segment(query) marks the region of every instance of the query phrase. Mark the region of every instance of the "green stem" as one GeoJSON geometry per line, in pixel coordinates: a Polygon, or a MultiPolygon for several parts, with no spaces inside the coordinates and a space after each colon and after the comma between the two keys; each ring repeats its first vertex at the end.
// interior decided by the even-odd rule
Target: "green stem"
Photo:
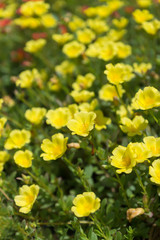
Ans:
{"type": "Polygon", "coordinates": [[[109,240],[101,227],[101,225],[99,221],[95,215],[94,216],[90,215],[91,220],[92,220],[101,234],[101,238],[102,236],[105,240],[109,240]]]}
{"type": "Polygon", "coordinates": [[[121,103],[125,108],[127,112],[128,118],[130,115],[130,113],[127,107],[119,93],[117,85],[114,85],[116,89],[116,91],[120,100],[121,103]]]}
{"type": "Polygon", "coordinates": [[[52,198],[54,201],[58,199],[52,194],[52,193],[46,184],[40,180],[41,179],[37,177],[28,170],[25,171],[37,182],[39,186],[43,188],[52,198]]]}
{"type": "Polygon", "coordinates": [[[160,126],[159,120],[157,119],[152,110],[149,111],[149,112],[157,124],[160,126]]]}
{"type": "Polygon", "coordinates": [[[144,197],[146,198],[144,204],[145,211],[148,212],[149,211],[148,200],[149,198],[146,188],[143,183],[141,177],[138,172],[137,169],[134,169],[135,172],[138,180],[138,182],[143,191],[144,197]]]}
{"type": "Polygon", "coordinates": [[[122,190],[122,194],[128,207],[130,207],[130,205],[127,197],[126,192],[124,188],[123,183],[122,183],[120,178],[118,174],[115,172],[116,177],[118,182],[119,183],[122,190]]]}
{"type": "Polygon", "coordinates": [[[70,160],[65,157],[63,157],[63,159],[67,165],[69,165],[71,170],[74,174],[75,175],[80,179],[83,186],[86,191],[91,191],[89,184],[84,175],[82,170],[79,168],[79,169],[73,164],[72,164],[70,160]]]}

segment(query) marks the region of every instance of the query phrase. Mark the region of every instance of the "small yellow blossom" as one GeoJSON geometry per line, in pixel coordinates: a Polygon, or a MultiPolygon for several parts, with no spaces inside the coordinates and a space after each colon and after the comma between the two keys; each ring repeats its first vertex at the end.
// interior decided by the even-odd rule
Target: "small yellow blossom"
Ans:
{"type": "Polygon", "coordinates": [[[103,112],[101,110],[98,110],[94,111],[96,115],[95,124],[95,128],[99,131],[103,129],[104,129],[108,128],[105,126],[108,125],[111,123],[111,119],[104,116],[103,112]]]}
{"type": "Polygon", "coordinates": [[[128,19],[123,17],[119,19],[113,19],[112,22],[117,28],[125,28],[126,27],[128,23],[128,19]]]}
{"type": "Polygon", "coordinates": [[[138,23],[142,24],[141,23],[151,20],[152,18],[153,20],[153,16],[148,10],[144,10],[136,9],[133,13],[134,20],[138,23]]]}
{"type": "Polygon", "coordinates": [[[117,114],[120,118],[127,117],[128,113],[128,111],[131,116],[132,116],[134,112],[133,111],[132,107],[129,105],[125,107],[124,107],[122,104],[116,112],[117,114]]]}
{"type": "Polygon", "coordinates": [[[4,101],[1,97],[0,99],[0,110],[2,107],[2,105],[4,101]]]}
{"type": "Polygon", "coordinates": [[[111,64],[107,64],[106,67],[107,71],[106,69],[104,72],[107,76],[108,81],[113,84],[117,85],[124,82],[129,81],[134,77],[133,70],[131,66],[126,64],[120,63],[116,64],[115,66],[111,64]]]}
{"type": "Polygon", "coordinates": [[[27,52],[31,53],[35,53],[42,49],[46,43],[46,40],[44,39],[40,39],[36,40],[31,40],[27,42],[26,43],[24,50],[27,52]]]}
{"type": "Polygon", "coordinates": [[[20,86],[22,88],[29,88],[31,87],[34,80],[35,79],[40,77],[40,75],[38,71],[36,70],[38,69],[33,69],[31,70],[26,70],[20,73],[18,79],[16,81],[16,86],[20,86]]]}
{"type": "Polygon", "coordinates": [[[100,34],[108,31],[109,27],[107,25],[105,21],[98,18],[94,19],[89,19],[87,20],[87,24],[92,30],[98,34],[100,34]]]}
{"type": "Polygon", "coordinates": [[[7,121],[8,120],[4,117],[0,118],[0,137],[1,137],[4,126],[7,121]]]}
{"type": "Polygon", "coordinates": [[[154,183],[159,184],[160,184],[160,159],[156,159],[158,160],[153,161],[152,166],[149,167],[149,173],[151,176],[150,180],[154,183]]]}
{"type": "Polygon", "coordinates": [[[23,129],[21,130],[14,129],[16,130],[12,130],[8,138],[5,143],[4,147],[6,148],[4,149],[10,150],[15,148],[15,149],[19,148],[18,149],[23,147],[26,144],[30,142],[31,133],[28,131],[23,129]]]}
{"type": "Polygon", "coordinates": [[[70,21],[68,25],[70,29],[74,32],[78,29],[80,28],[84,28],[86,24],[82,19],[76,16],[74,16],[72,20],[73,21],[70,21]]]}
{"type": "Polygon", "coordinates": [[[52,136],[52,141],[51,141],[48,139],[44,139],[41,145],[41,149],[46,153],[42,153],[41,156],[45,161],[55,160],[59,158],[64,154],[67,149],[67,144],[68,138],[64,138],[63,134],[59,133],[52,136]]]}
{"type": "Polygon", "coordinates": [[[82,89],[85,89],[90,88],[95,80],[95,76],[91,73],[87,73],[85,76],[81,75],[78,75],[76,80],[77,81],[73,83],[72,86],[74,89],[74,90],[78,91],[82,89]]]}
{"type": "Polygon", "coordinates": [[[11,3],[6,5],[6,3],[4,2],[6,6],[4,7],[6,8],[2,7],[0,9],[0,18],[4,19],[7,18],[5,19],[9,18],[8,19],[12,18],[15,14],[16,13],[17,5],[16,3],[13,3],[13,0],[11,3]]]}
{"type": "Polygon", "coordinates": [[[117,57],[122,59],[126,58],[132,54],[132,49],[130,45],[127,45],[121,42],[119,42],[116,44],[117,52],[117,57]]]}
{"type": "Polygon", "coordinates": [[[143,90],[139,89],[135,96],[132,100],[132,106],[134,109],[138,109],[145,110],[160,106],[160,93],[156,88],[152,87],[148,86],[150,87],[145,87],[143,90]]]}
{"type": "Polygon", "coordinates": [[[91,42],[95,39],[96,35],[95,34],[91,29],[87,28],[81,30],[79,30],[76,32],[78,41],[84,44],[87,44],[91,42]]]}
{"type": "Polygon", "coordinates": [[[60,34],[54,34],[52,35],[52,39],[57,42],[57,43],[62,45],[69,41],[73,39],[73,34],[71,34],[67,32],[68,33],[60,34]]]}
{"type": "Polygon", "coordinates": [[[16,164],[24,168],[28,168],[32,166],[33,153],[31,151],[27,150],[23,151],[20,150],[18,151],[14,154],[14,160],[16,164]]]}
{"type": "Polygon", "coordinates": [[[152,20],[154,21],[147,22],[143,22],[142,24],[142,27],[148,34],[155,35],[160,28],[160,21],[156,19],[152,20]]]}
{"type": "Polygon", "coordinates": [[[107,35],[107,37],[106,37],[109,42],[109,40],[112,41],[118,41],[119,40],[126,34],[126,30],[125,29],[119,30],[111,29],[107,35]]]}
{"type": "Polygon", "coordinates": [[[44,14],[46,15],[42,15],[41,20],[42,25],[47,28],[55,27],[57,25],[57,21],[53,15],[51,14],[44,14]]]}
{"type": "Polygon", "coordinates": [[[74,119],[69,120],[67,126],[72,132],[72,134],[76,134],[84,137],[88,136],[89,132],[93,129],[95,121],[96,115],[94,112],[87,112],[83,111],[74,114],[74,119]]]}
{"type": "Polygon", "coordinates": [[[112,153],[114,155],[112,156],[111,157],[111,165],[119,169],[117,170],[115,171],[120,174],[120,173],[124,172],[124,173],[128,174],[132,172],[132,168],[136,165],[136,155],[132,150],[130,143],[127,147],[119,146],[114,149],[112,153]]]}
{"type": "Polygon", "coordinates": [[[136,142],[135,143],[131,143],[129,144],[131,148],[135,155],[135,157],[134,157],[137,163],[142,163],[150,157],[150,152],[144,143],[136,142]]]}
{"type": "Polygon", "coordinates": [[[39,16],[42,15],[47,12],[49,8],[49,4],[44,2],[45,1],[41,1],[42,0],[38,1],[28,1],[22,4],[20,10],[22,15],[26,16],[26,17],[31,16],[35,15],[34,14],[39,16]]]}
{"type": "Polygon", "coordinates": [[[147,73],[148,70],[152,69],[152,64],[150,63],[143,63],[137,64],[139,63],[134,63],[133,66],[135,72],[139,74],[144,75],[146,73],[147,73]]]}
{"type": "Polygon", "coordinates": [[[90,103],[85,102],[80,104],[79,107],[80,111],[85,111],[89,112],[94,111],[94,110],[96,107],[98,103],[97,99],[93,99],[90,103]]]}
{"type": "Polygon", "coordinates": [[[19,195],[15,196],[14,200],[16,205],[20,207],[19,212],[25,213],[26,214],[30,212],[35,201],[38,195],[39,191],[39,186],[34,184],[30,186],[24,185],[19,189],[19,195]]]}
{"type": "Polygon", "coordinates": [[[150,157],[156,157],[160,156],[160,138],[156,138],[152,136],[147,136],[149,137],[145,137],[143,140],[147,148],[150,152],[150,157]]]}
{"type": "Polygon", "coordinates": [[[141,116],[135,116],[133,120],[130,119],[126,117],[121,118],[121,123],[120,127],[123,132],[127,133],[128,136],[142,135],[143,131],[144,130],[145,130],[148,124],[148,121],[146,120],[141,116]]]}
{"type": "Polygon", "coordinates": [[[24,17],[19,17],[21,18],[16,18],[14,21],[14,23],[22,28],[29,28],[34,29],[40,26],[41,24],[40,19],[31,17],[26,17],[28,18],[24,17]]]}
{"type": "Polygon", "coordinates": [[[47,121],[46,119],[47,124],[49,124],[57,129],[59,129],[65,126],[66,126],[66,125],[71,118],[71,114],[68,108],[66,107],[62,107],[58,108],[54,110],[49,110],[46,115],[47,121]]]}
{"type": "Polygon", "coordinates": [[[105,84],[99,91],[99,98],[105,101],[114,101],[114,99],[118,99],[120,95],[121,98],[122,96],[125,91],[122,87],[121,85],[117,85],[117,88],[119,93],[117,93],[116,87],[110,84],[105,84]]]}
{"type": "Polygon", "coordinates": [[[6,151],[0,151],[0,163],[4,163],[3,164],[9,160],[10,156],[6,151]]]}
{"type": "Polygon", "coordinates": [[[73,73],[75,69],[75,64],[69,61],[66,60],[64,61],[59,65],[55,66],[55,70],[58,74],[65,75],[73,73]]]}
{"type": "Polygon", "coordinates": [[[67,43],[64,45],[62,50],[64,54],[65,53],[69,58],[76,58],[81,55],[84,51],[85,50],[85,46],[83,44],[76,41],[72,41],[72,42],[67,43]]]}
{"type": "Polygon", "coordinates": [[[25,114],[25,118],[30,122],[37,125],[41,123],[43,118],[44,118],[44,117],[46,113],[46,109],[44,108],[38,108],[34,107],[34,108],[26,110],[25,114]]]}
{"type": "Polygon", "coordinates": [[[152,0],[136,0],[136,1],[139,6],[139,7],[143,8],[147,8],[148,7],[152,4],[152,0]]]}
{"type": "Polygon", "coordinates": [[[72,212],[78,217],[83,217],[88,216],[96,211],[100,208],[100,199],[95,197],[97,196],[92,192],[84,192],[83,194],[79,194],[74,198],[73,202],[74,206],[71,209],[72,212]]]}
{"type": "Polygon", "coordinates": [[[91,92],[86,90],[78,91],[75,90],[70,93],[70,94],[74,99],[75,101],[79,103],[80,102],[87,102],[90,98],[94,97],[95,93],[94,95],[94,92],[91,92]]]}
{"type": "Polygon", "coordinates": [[[110,41],[108,41],[107,44],[104,44],[106,45],[100,48],[98,56],[99,58],[105,60],[103,61],[108,61],[115,57],[117,53],[117,49],[115,43],[110,41]]]}

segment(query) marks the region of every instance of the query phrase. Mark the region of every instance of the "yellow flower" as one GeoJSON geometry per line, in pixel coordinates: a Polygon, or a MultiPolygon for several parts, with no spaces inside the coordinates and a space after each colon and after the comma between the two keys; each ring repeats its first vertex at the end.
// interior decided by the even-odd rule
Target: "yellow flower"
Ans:
{"type": "Polygon", "coordinates": [[[94,95],[94,92],[91,92],[86,90],[78,91],[75,90],[70,93],[70,94],[74,99],[75,101],[79,103],[80,102],[87,102],[90,98],[94,97],[95,93],[94,95]]]}
{"type": "Polygon", "coordinates": [[[27,42],[26,41],[26,45],[24,49],[25,51],[31,53],[35,53],[42,49],[46,43],[46,40],[44,39],[39,39],[37,40],[31,40],[27,42]]]}
{"type": "Polygon", "coordinates": [[[107,38],[108,42],[109,40],[112,41],[117,41],[121,39],[126,33],[126,30],[125,29],[119,30],[111,29],[108,34],[106,38],[107,38]]]}
{"type": "Polygon", "coordinates": [[[36,70],[38,69],[33,69],[30,71],[31,70],[26,70],[20,73],[18,79],[16,81],[16,86],[20,86],[22,88],[29,88],[31,87],[34,80],[35,79],[40,77],[40,75],[38,71],[36,70]]]}
{"type": "Polygon", "coordinates": [[[16,164],[24,168],[28,168],[32,166],[33,153],[31,151],[27,150],[23,151],[20,150],[18,151],[14,154],[14,160],[16,164]]]}
{"type": "Polygon", "coordinates": [[[73,73],[75,69],[75,65],[73,63],[66,60],[64,61],[59,65],[55,66],[55,70],[58,74],[65,75],[73,73]]]}
{"type": "Polygon", "coordinates": [[[156,159],[158,160],[153,161],[152,166],[149,167],[149,173],[151,176],[150,180],[155,183],[158,184],[160,184],[160,159],[156,159]]]}
{"type": "Polygon", "coordinates": [[[69,58],[76,58],[81,55],[84,51],[85,50],[85,46],[83,44],[76,41],[72,41],[72,42],[67,43],[64,45],[62,50],[64,54],[65,53],[69,58]]]}
{"type": "Polygon", "coordinates": [[[132,150],[130,143],[127,147],[119,146],[113,150],[112,154],[114,155],[112,156],[111,157],[111,165],[119,169],[117,170],[115,171],[120,174],[120,173],[124,172],[124,173],[128,174],[132,172],[132,168],[136,165],[136,158],[135,160],[136,155],[132,150]]]}
{"type": "Polygon", "coordinates": [[[97,15],[97,8],[95,7],[88,7],[88,8],[84,10],[85,15],[88,17],[92,17],[97,15]]]}
{"type": "Polygon", "coordinates": [[[146,121],[142,116],[135,116],[133,120],[130,119],[126,117],[121,118],[121,124],[120,126],[121,130],[129,136],[142,135],[143,130],[147,127],[148,123],[147,119],[146,121]]]}
{"type": "Polygon", "coordinates": [[[119,42],[116,44],[117,50],[117,56],[118,58],[122,58],[122,59],[126,58],[132,54],[132,49],[130,45],[127,45],[121,42],[119,42]]]}
{"type": "Polygon", "coordinates": [[[126,110],[126,106],[125,108],[122,104],[116,112],[118,116],[119,114],[120,118],[127,117],[128,113],[129,112],[131,116],[132,116],[134,112],[133,111],[132,107],[129,105],[128,105],[126,110]]]}
{"type": "Polygon", "coordinates": [[[26,214],[30,212],[35,201],[38,195],[39,191],[39,186],[34,184],[30,186],[24,185],[19,189],[19,195],[15,196],[14,200],[16,205],[20,207],[19,212],[25,213],[26,214]]]}
{"type": "Polygon", "coordinates": [[[152,0],[136,0],[138,5],[142,8],[144,8],[148,7],[152,4],[152,0]]]}
{"type": "Polygon", "coordinates": [[[2,107],[2,105],[4,101],[1,97],[0,99],[0,110],[2,107]]]}
{"type": "Polygon", "coordinates": [[[133,13],[134,20],[138,23],[142,23],[147,21],[153,19],[153,15],[147,10],[144,10],[136,9],[133,13]]]}
{"type": "Polygon", "coordinates": [[[79,30],[76,32],[78,41],[84,44],[87,44],[91,42],[95,39],[96,35],[95,34],[91,29],[85,28],[86,29],[79,30]]]}
{"type": "Polygon", "coordinates": [[[131,66],[126,64],[120,63],[116,64],[115,66],[111,64],[107,64],[106,67],[107,71],[106,69],[104,72],[107,76],[108,81],[113,84],[116,85],[117,85],[124,82],[129,81],[134,77],[134,74],[132,72],[133,70],[131,66]]]}
{"type": "Polygon", "coordinates": [[[48,139],[44,139],[41,145],[41,149],[46,153],[42,153],[41,156],[45,161],[55,160],[59,158],[64,154],[67,149],[67,144],[68,138],[64,138],[63,134],[59,133],[56,134],[52,136],[52,141],[51,141],[48,139]]]}
{"type": "Polygon", "coordinates": [[[141,163],[148,159],[150,156],[150,152],[144,143],[134,142],[136,143],[131,143],[129,144],[135,156],[134,157],[137,163],[141,163]]]}
{"type": "Polygon", "coordinates": [[[107,44],[104,45],[106,46],[101,47],[99,53],[98,57],[101,59],[105,60],[103,61],[108,61],[112,59],[116,55],[117,51],[117,50],[116,46],[114,42],[109,42],[108,40],[107,44]]]}
{"type": "Polygon", "coordinates": [[[109,28],[106,23],[107,22],[98,18],[95,19],[88,19],[87,21],[87,25],[94,31],[99,34],[102,33],[107,32],[109,28]]]}
{"type": "Polygon", "coordinates": [[[0,151],[0,163],[4,163],[3,164],[9,160],[10,156],[6,151],[0,151]]]}
{"type": "Polygon", "coordinates": [[[79,106],[80,111],[85,111],[89,112],[94,111],[94,110],[96,107],[98,103],[97,99],[94,99],[90,102],[92,103],[86,103],[88,102],[83,103],[82,102],[79,106]]]}
{"type": "Polygon", "coordinates": [[[133,66],[135,72],[139,74],[144,75],[146,73],[147,73],[148,70],[152,69],[152,64],[150,63],[143,63],[137,64],[139,63],[134,63],[133,66]]]}
{"type": "Polygon", "coordinates": [[[160,28],[160,21],[156,19],[152,20],[154,21],[148,22],[143,22],[142,27],[148,34],[155,35],[160,28]]]}
{"type": "Polygon", "coordinates": [[[78,91],[82,89],[85,89],[90,88],[95,80],[95,76],[91,73],[87,73],[84,77],[83,75],[78,75],[75,83],[72,84],[72,86],[74,89],[74,90],[78,91]]]}
{"type": "Polygon", "coordinates": [[[51,14],[46,14],[41,17],[41,22],[43,26],[47,28],[54,27],[57,25],[57,21],[53,15],[51,14]]]}
{"type": "Polygon", "coordinates": [[[71,209],[72,212],[78,217],[83,217],[88,216],[96,211],[100,208],[100,199],[95,197],[97,196],[92,192],[84,192],[83,194],[79,194],[74,198],[73,202],[74,206],[71,209]]]}
{"type": "Polygon", "coordinates": [[[27,17],[30,16],[34,15],[34,14],[39,16],[42,15],[47,12],[49,8],[49,4],[45,3],[43,2],[45,1],[35,1],[37,2],[32,1],[28,1],[28,2],[22,4],[20,10],[22,15],[27,16],[27,17]]]}
{"type": "Polygon", "coordinates": [[[5,149],[10,150],[16,148],[16,149],[19,148],[23,147],[26,144],[30,142],[31,133],[28,131],[23,129],[21,130],[14,129],[16,130],[12,130],[10,134],[8,139],[6,140],[5,145],[4,144],[5,149]]]}
{"type": "Polygon", "coordinates": [[[95,128],[99,131],[103,129],[104,129],[108,128],[105,126],[108,125],[111,123],[111,119],[110,118],[106,118],[103,114],[104,113],[100,110],[95,110],[97,111],[94,111],[96,115],[95,124],[95,128]]]}
{"type": "Polygon", "coordinates": [[[86,56],[91,57],[98,57],[99,55],[100,50],[101,52],[101,48],[99,44],[95,42],[95,43],[89,45],[85,53],[86,56]]]}
{"type": "Polygon", "coordinates": [[[7,121],[8,120],[4,117],[0,118],[0,137],[1,137],[4,126],[7,121]]]}
{"type": "Polygon", "coordinates": [[[150,157],[156,157],[160,156],[160,138],[156,138],[152,136],[147,136],[149,137],[145,137],[143,140],[147,148],[150,152],[150,157]]]}
{"type": "Polygon", "coordinates": [[[71,117],[71,114],[68,108],[64,107],[59,107],[61,108],[58,108],[54,110],[49,110],[46,115],[47,121],[46,119],[47,124],[49,124],[57,129],[59,129],[65,126],[66,126],[66,125],[71,117]]]}
{"type": "Polygon", "coordinates": [[[156,88],[152,87],[148,86],[150,87],[145,87],[142,91],[141,89],[137,92],[135,96],[132,100],[132,106],[134,109],[138,109],[145,110],[160,106],[160,93],[156,88]]]}
{"type": "Polygon", "coordinates": [[[74,16],[72,21],[70,21],[68,25],[70,29],[74,32],[79,28],[81,28],[85,27],[86,24],[85,23],[82,19],[76,16],[74,16]]]}
{"type": "Polygon", "coordinates": [[[133,209],[135,208],[131,208],[127,210],[127,219],[130,223],[132,220],[132,219],[136,217],[144,214],[145,212],[143,208],[137,208],[133,209]]]}
{"type": "Polygon", "coordinates": [[[73,39],[73,34],[67,33],[63,33],[65,34],[53,34],[52,37],[53,40],[62,45],[69,41],[73,39]]]}
{"type": "Polygon", "coordinates": [[[44,117],[46,113],[46,109],[44,108],[38,108],[34,107],[34,108],[26,110],[25,114],[25,118],[30,122],[37,125],[41,123],[43,118],[44,117]]]}
{"type": "Polygon", "coordinates": [[[119,18],[121,19],[113,19],[112,22],[117,28],[122,28],[126,27],[128,23],[128,19],[123,17],[119,18]]]}
{"type": "Polygon", "coordinates": [[[3,7],[0,8],[0,18],[5,19],[6,18],[10,19],[11,18],[15,15],[17,7],[17,4],[15,3],[13,3],[6,5],[6,2],[5,3],[5,8],[3,7]]]}
{"type": "Polygon", "coordinates": [[[125,91],[122,87],[121,85],[117,85],[118,90],[119,94],[118,94],[116,89],[115,86],[114,86],[110,84],[105,84],[99,91],[99,98],[105,101],[112,101],[117,98],[118,100],[119,96],[122,97],[122,96],[125,91]]]}
{"type": "Polygon", "coordinates": [[[24,17],[19,17],[21,18],[16,18],[14,21],[15,24],[23,28],[27,28],[28,27],[32,29],[34,29],[40,26],[41,24],[40,19],[31,17],[26,17],[28,18],[24,17]]]}
{"type": "Polygon", "coordinates": [[[74,114],[74,119],[69,120],[68,124],[67,122],[67,126],[72,132],[72,134],[76,134],[84,137],[88,136],[89,132],[93,129],[96,116],[97,115],[93,112],[87,112],[83,111],[74,114]]]}

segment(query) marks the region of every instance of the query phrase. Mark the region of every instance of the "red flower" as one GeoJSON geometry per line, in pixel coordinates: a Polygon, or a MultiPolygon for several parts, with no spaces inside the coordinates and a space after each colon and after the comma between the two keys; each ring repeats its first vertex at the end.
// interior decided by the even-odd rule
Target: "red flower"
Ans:
{"type": "Polygon", "coordinates": [[[12,20],[10,19],[1,19],[0,22],[0,28],[3,28],[11,23],[12,20]]]}
{"type": "Polygon", "coordinates": [[[46,38],[47,37],[47,33],[43,32],[41,33],[33,33],[32,36],[33,39],[36,40],[40,38],[46,38]]]}
{"type": "Polygon", "coordinates": [[[67,32],[67,29],[65,25],[59,25],[59,28],[61,32],[61,34],[63,34],[67,32]]]}

